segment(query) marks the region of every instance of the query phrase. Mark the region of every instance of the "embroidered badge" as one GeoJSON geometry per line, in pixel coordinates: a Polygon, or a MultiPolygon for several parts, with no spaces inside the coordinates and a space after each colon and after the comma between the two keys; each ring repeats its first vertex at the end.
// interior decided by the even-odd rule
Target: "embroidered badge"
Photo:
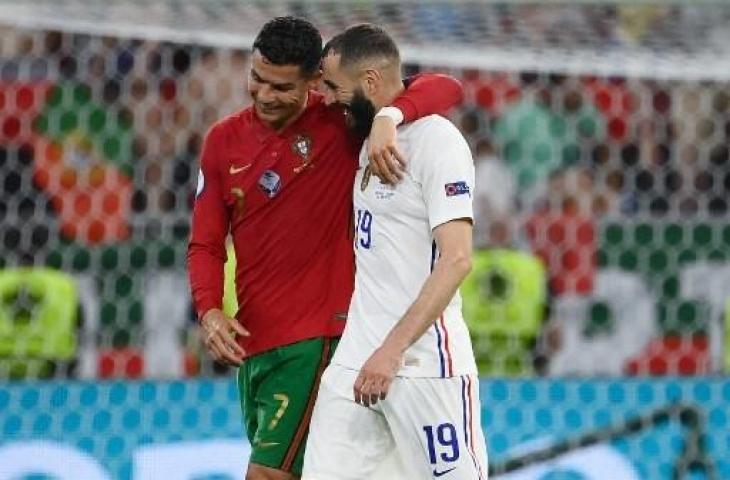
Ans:
{"type": "Polygon", "coordinates": [[[361,183],[361,191],[365,191],[369,183],[372,173],[369,165],[367,166],[366,166],[364,171],[361,183]]]}
{"type": "Polygon", "coordinates": [[[281,179],[279,175],[275,172],[271,170],[266,170],[261,176],[258,181],[258,185],[270,199],[277,195],[281,188],[281,179]]]}
{"type": "Polygon", "coordinates": [[[460,182],[449,183],[445,184],[445,192],[447,197],[455,196],[465,194],[470,195],[470,191],[469,187],[465,181],[458,181],[460,182]]]}
{"type": "Polygon", "coordinates": [[[296,136],[291,145],[292,151],[300,157],[302,161],[300,165],[294,168],[294,172],[298,173],[308,167],[313,167],[310,157],[312,149],[312,138],[305,134],[300,134],[296,136]]]}

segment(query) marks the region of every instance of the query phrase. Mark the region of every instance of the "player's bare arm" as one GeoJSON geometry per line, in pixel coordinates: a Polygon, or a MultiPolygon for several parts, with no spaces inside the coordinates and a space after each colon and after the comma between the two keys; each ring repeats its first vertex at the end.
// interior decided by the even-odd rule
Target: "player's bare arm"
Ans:
{"type": "Polygon", "coordinates": [[[433,230],[435,240],[440,253],[439,259],[415,301],[386,337],[383,343],[364,364],[354,385],[355,402],[368,406],[386,398],[390,385],[403,364],[403,357],[406,350],[423,335],[445,309],[455,294],[461,283],[471,270],[472,234],[472,224],[470,219],[456,219],[440,225],[433,230]]]}

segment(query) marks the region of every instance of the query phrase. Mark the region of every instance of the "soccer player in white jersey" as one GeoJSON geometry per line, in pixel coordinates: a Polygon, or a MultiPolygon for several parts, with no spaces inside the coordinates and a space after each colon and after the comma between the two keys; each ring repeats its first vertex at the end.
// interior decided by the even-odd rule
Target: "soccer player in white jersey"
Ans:
{"type": "MultiPolygon", "coordinates": [[[[428,116],[398,129],[398,142],[409,163],[403,179],[395,186],[385,184],[370,173],[364,146],[354,189],[356,279],[345,331],[331,363],[323,375],[306,450],[303,480],[415,480],[433,478],[468,480],[487,479],[487,452],[481,427],[477,372],[468,330],[462,317],[458,287],[471,268],[474,168],[468,144],[451,122],[439,116],[428,116]],[[375,469],[395,452],[400,462],[400,472],[380,473],[375,469]]],[[[357,25],[334,37],[324,49],[323,78],[329,100],[344,105],[352,128],[366,135],[375,114],[390,114],[382,110],[402,89],[399,50],[385,31],[373,25],[357,25]]]]}

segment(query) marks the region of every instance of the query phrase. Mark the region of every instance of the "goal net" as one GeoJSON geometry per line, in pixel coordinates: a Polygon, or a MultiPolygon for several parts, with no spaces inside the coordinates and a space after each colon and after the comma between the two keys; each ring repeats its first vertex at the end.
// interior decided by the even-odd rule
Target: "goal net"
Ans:
{"type": "Polygon", "coordinates": [[[401,45],[407,72],[445,71],[463,82],[466,102],[450,114],[472,147],[477,168],[475,271],[461,289],[482,373],[495,375],[694,374],[721,372],[729,364],[726,352],[730,267],[730,228],[727,223],[730,194],[730,53],[730,8],[724,2],[580,1],[559,2],[377,1],[236,2],[231,0],[83,1],[0,1],[0,178],[5,190],[0,204],[3,289],[0,346],[2,376],[79,376],[87,378],[194,375],[215,372],[197,340],[185,280],[185,253],[200,138],[214,120],[248,104],[245,86],[250,44],[261,25],[275,15],[293,14],[311,19],[327,37],[356,22],[374,22],[386,28],[401,45]],[[72,293],[47,296],[48,284],[67,289],[72,293]],[[41,336],[42,324],[55,334],[41,336]]]}

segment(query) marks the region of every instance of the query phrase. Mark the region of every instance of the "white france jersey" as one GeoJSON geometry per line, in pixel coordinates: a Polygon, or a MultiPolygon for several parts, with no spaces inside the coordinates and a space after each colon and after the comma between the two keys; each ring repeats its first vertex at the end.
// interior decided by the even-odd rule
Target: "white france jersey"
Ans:
{"type": "MultiPolygon", "coordinates": [[[[407,170],[403,180],[395,186],[381,184],[378,178],[369,173],[366,144],[362,147],[354,189],[354,202],[356,275],[354,292],[349,309],[347,325],[332,362],[358,371],[416,299],[439,257],[432,232],[438,226],[454,219],[473,218],[472,197],[474,193],[474,166],[469,147],[461,134],[451,122],[439,116],[430,115],[398,129],[398,145],[407,160],[407,170]]],[[[421,338],[408,349],[398,377],[449,377],[477,373],[468,330],[462,317],[460,296],[458,291],[443,313],[421,338]]]]}

